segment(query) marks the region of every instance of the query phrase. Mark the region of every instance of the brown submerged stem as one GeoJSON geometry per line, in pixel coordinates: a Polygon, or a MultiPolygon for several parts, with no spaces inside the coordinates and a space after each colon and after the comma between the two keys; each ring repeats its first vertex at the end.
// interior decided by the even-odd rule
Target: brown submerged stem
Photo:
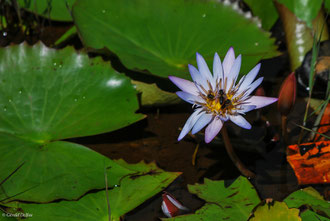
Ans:
{"type": "Polygon", "coordinates": [[[287,145],[288,141],[287,130],[287,116],[283,115],[281,116],[282,126],[282,136],[284,140],[284,141],[287,145]]]}
{"type": "Polygon", "coordinates": [[[243,175],[247,177],[251,178],[255,177],[255,174],[245,167],[245,166],[240,160],[234,151],[230,141],[229,138],[225,125],[223,125],[223,127],[221,130],[221,132],[227,152],[233,162],[237,168],[241,173],[243,175]]]}

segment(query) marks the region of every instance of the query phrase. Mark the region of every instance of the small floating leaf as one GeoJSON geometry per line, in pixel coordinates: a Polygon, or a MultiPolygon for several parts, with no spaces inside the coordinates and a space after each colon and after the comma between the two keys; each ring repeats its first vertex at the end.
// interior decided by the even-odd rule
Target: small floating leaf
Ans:
{"type": "Polygon", "coordinates": [[[285,198],[284,202],[288,205],[289,208],[298,208],[304,205],[311,209],[315,212],[319,213],[323,213],[326,217],[330,218],[330,203],[324,200],[324,199],[315,189],[311,187],[307,187],[307,188],[295,191],[285,198]]]}
{"type": "Polygon", "coordinates": [[[268,220],[275,221],[301,221],[301,219],[299,216],[299,209],[289,209],[287,205],[283,202],[279,202],[275,201],[273,205],[266,204],[261,206],[258,206],[252,217],[249,221],[264,221],[268,220]]]}

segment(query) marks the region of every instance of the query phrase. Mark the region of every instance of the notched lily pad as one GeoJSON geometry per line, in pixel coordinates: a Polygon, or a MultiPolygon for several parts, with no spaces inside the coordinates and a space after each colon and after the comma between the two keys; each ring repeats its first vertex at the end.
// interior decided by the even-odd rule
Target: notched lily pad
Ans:
{"type": "Polygon", "coordinates": [[[71,47],[60,50],[51,49],[39,43],[31,47],[24,44],[0,49],[0,131],[15,135],[39,143],[43,143],[50,140],[54,140],[93,135],[111,131],[124,127],[141,119],[143,115],[134,113],[138,108],[138,104],[135,90],[127,77],[114,71],[107,62],[103,62],[101,58],[89,59],[87,55],[78,53],[71,47]]]}
{"type": "Polygon", "coordinates": [[[142,71],[146,70],[155,75],[163,77],[174,75],[189,79],[187,64],[196,65],[196,52],[201,53],[210,65],[216,50],[223,58],[229,47],[233,46],[237,54],[241,53],[243,57],[242,73],[246,73],[261,59],[269,58],[278,55],[274,43],[274,39],[270,39],[270,34],[262,30],[252,21],[229,6],[214,0],[205,1],[195,0],[190,1],[182,0],[142,0],[138,1],[122,0],[103,1],[99,0],[92,1],[86,0],[78,0],[73,7],[73,16],[82,40],[86,46],[96,49],[106,48],[115,53],[126,67],[142,71]]]}
{"type": "Polygon", "coordinates": [[[2,184],[0,191],[6,198],[36,202],[47,202],[57,199],[76,199],[91,189],[104,188],[104,168],[110,168],[107,172],[111,175],[110,186],[116,185],[123,176],[132,173],[128,170],[101,155],[83,146],[59,140],[67,138],[91,135],[112,131],[126,126],[143,118],[142,114],[134,114],[138,107],[136,92],[129,79],[113,70],[109,64],[98,58],[90,60],[86,54],[77,53],[72,47],[59,50],[50,49],[39,43],[32,47],[25,44],[18,45],[0,49],[0,180],[3,180],[20,165],[25,163],[12,177],[2,184]]]}
{"type": "MultiPolygon", "coordinates": [[[[159,192],[172,182],[181,173],[174,173],[166,172],[158,168],[154,163],[146,164],[142,162],[135,164],[128,164],[122,160],[118,160],[115,162],[129,170],[130,170],[130,174],[122,177],[117,185],[109,189],[109,198],[112,220],[119,221],[121,216],[132,210],[152,196],[159,192]]],[[[57,220],[70,221],[93,220],[97,221],[102,220],[108,220],[108,212],[106,196],[106,191],[98,191],[100,192],[87,194],[76,201],[60,201],[60,202],[44,204],[18,203],[7,205],[13,207],[20,208],[26,213],[33,214],[32,220],[57,220]]],[[[110,180],[116,177],[110,176],[110,180]]]]}

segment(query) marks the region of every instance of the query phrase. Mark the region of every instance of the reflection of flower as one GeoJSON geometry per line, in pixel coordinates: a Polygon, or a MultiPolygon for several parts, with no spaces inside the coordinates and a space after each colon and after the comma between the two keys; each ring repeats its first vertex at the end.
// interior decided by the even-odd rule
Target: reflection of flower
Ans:
{"type": "Polygon", "coordinates": [[[263,107],[277,101],[277,98],[258,96],[249,96],[261,83],[264,77],[254,80],[260,68],[260,64],[256,65],[247,75],[243,76],[237,84],[236,83],[239,74],[241,63],[241,54],[235,60],[234,48],[230,48],[225,57],[222,64],[220,59],[217,53],[215,53],[213,64],[213,76],[211,73],[204,59],[200,54],[196,53],[198,70],[193,65],[188,65],[193,82],[173,76],[169,76],[169,79],[183,91],[176,92],[180,98],[192,104],[195,109],[193,113],[188,119],[183,128],[177,140],[181,140],[192,128],[192,133],[195,134],[207,125],[205,132],[205,142],[208,143],[217,135],[223,126],[223,122],[229,119],[234,123],[243,128],[250,129],[251,125],[247,122],[243,116],[246,112],[263,107]]]}

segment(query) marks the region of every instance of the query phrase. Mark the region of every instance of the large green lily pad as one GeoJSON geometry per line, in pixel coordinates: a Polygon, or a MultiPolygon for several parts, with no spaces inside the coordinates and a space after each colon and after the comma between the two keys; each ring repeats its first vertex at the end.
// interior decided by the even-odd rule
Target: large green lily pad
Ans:
{"type": "Polygon", "coordinates": [[[299,217],[299,209],[291,208],[290,210],[288,207],[284,202],[279,202],[275,201],[273,205],[266,204],[258,207],[257,208],[253,216],[249,221],[263,221],[267,220],[278,221],[299,221],[303,220],[299,217]]]}
{"type": "MultiPolygon", "coordinates": [[[[132,174],[122,177],[117,187],[114,187],[109,190],[109,198],[112,220],[119,220],[119,218],[139,205],[152,196],[160,191],[173,181],[179,173],[167,173],[157,168],[155,164],[146,164],[142,162],[134,165],[130,165],[121,160],[116,163],[130,170],[132,174]]],[[[106,191],[100,191],[96,193],[90,193],[75,201],[62,201],[54,203],[42,204],[21,203],[9,204],[11,206],[22,209],[26,213],[33,214],[31,220],[44,220],[79,221],[84,220],[93,221],[108,220],[108,212],[106,195],[106,191]]]]}
{"type": "Polygon", "coordinates": [[[214,220],[227,220],[229,221],[246,220],[248,219],[252,210],[260,201],[256,191],[247,178],[241,176],[233,182],[227,181],[214,181],[207,179],[205,179],[203,184],[188,185],[188,188],[191,193],[196,194],[200,198],[206,201],[206,204],[199,210],[195,214],[191,214],[174,217],[175,218],[163,219],[164,220],[186,221],[199,220],[205,221],[214,220]]]}
{"type": "Polygon", "coordinates": [[[92,135],[115,130],[124,127],[141,119],[143,115],[134,113],[138,108],[138,104],[135,90],[127,77],[114,71],[109,64],[97,59],[90,60],[87,55],[76,53],[72,47],[61,50],[50,49],[40,43],[32,47],[22,44],[17,46],[0,49],[0,131],[39,143],[46,143],[47,141],[92,135]]]}
{"type": "Polygon", "coordinates": [[[117,185],[122,177],[134,172],[124,168],[103,156],[83,146],[77,144],[61,141],[52,142],[42,145],[17,138],[11,135],[0,133],[0,158],[2,163],[0,166],[1,178],[6,175],[6,171],[12,171],[16,168],[18,164],[25,163],[20,169],[2,185],[6,196],[15,196],[9,200],[16,199],[37,202],[48,202],[53,200],[62,198],[69,199],[76,199],[91,189],[101,189],[105,187],[104,180],[104,167],[109,168],[110,186],[117,185]]]}
{"type": "Polygon", "coordinates": [[[201,53],[210,65],[213,61],[214,53],[218,52],[223,58],[229,47],[234,46],[237,54],[241,53],[243,57],[242,73],[245,73],[261,59],[268,58],[278,55],[273,39],[270,39],[270,33],[264,31],[258,27],[256,23],[249,19],[229,5],[225,5],[219,1],[211,0],[206,1],[194,0],[189,1],[183,0],[113,0],[109,1],[97,0],[93,1],[85,0],[78,0],[73,7],[73,15],[75,24],[85,45],[95,49],[107,48],[118,55],[123,64],[130,69],[149,72],[162,77],[173,75],[185,78],[190,78],[188,73],[187,64],[196,64],[195,52],[201,53]]]}
{"type": "Polygon", "coordinates": [[[27,10],[49,19],[60,21],[72,21],[72,16],[71,18],[70,10],[75,0],[17,0],[18,5],[23,8],[27,10]]]}
{"type": "Polygon", "coordinates": [[[37,202],[47,202],[57,199],[76,199],[91,189],[104,188],[104,168],[109,168],[110,186],[116,185],[122,177],[135,172],[124,167],[83,146],[59,140],[67,138],[91,135],[115,130],[126,126],[143,118],[141,114],[135,114],[138,104],[135,90],[127,77],[116,72],[108,64],[99,59],[89,59],[87,55],[76,53],[72,47],[61,50],[50,49],[40,43],[32,47],[24,44],[0,49],[0,181],[4,180],[13,171],[22,164],[24,165],[1,186],[2,196],[11,197],[10,201],[14,199],[37,202]]]}
{"type": "Polygon", "coordinates": [[[307,207],[312,209],[313,211],[318,213],[329,218],[330,218],[330,204],[326,201],[324,199],[315,189],[311,187],[308,187],[303,189],[295,191],[285,198],[284,202],[288,205],[289,208],[298,208],[304,205],[307,207]]]}

